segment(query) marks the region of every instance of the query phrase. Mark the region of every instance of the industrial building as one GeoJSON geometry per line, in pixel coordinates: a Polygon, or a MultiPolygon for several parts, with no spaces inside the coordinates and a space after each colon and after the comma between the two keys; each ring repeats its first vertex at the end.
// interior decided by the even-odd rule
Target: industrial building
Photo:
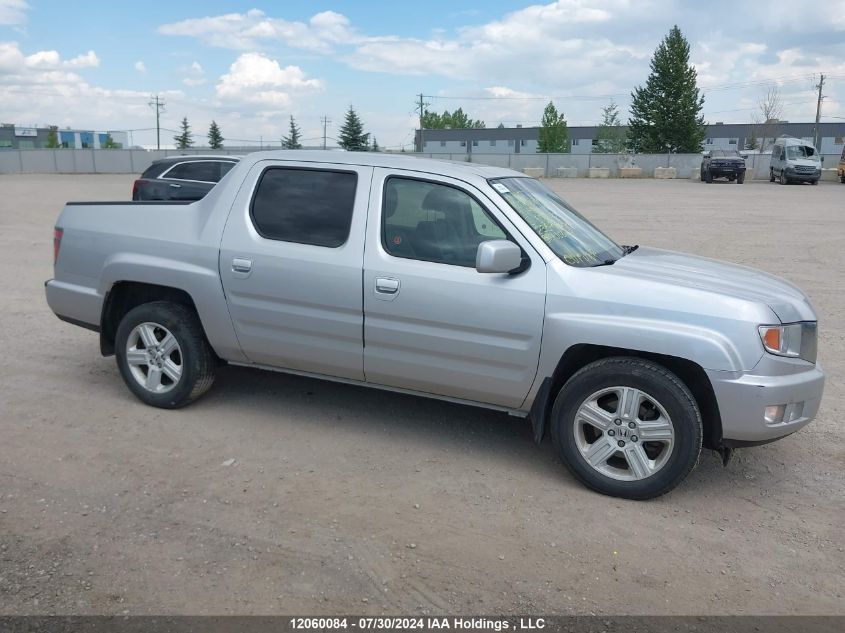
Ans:
{"type": "MultiPolygon", "coordinates": [[[[473,128],[469,129],[424,129],[422,136],[422,149],[420,143],[420,131],[416,130],[415,145],[418,151],[435,154],[440,153],[448,154],[537,153],[538,127],[518,127],[473,128]]],[[[706,138],[701,150],[722,149],[732,149],[745,150],[748,140],[754,138],[759,146],[764,135],[767,139],[766,146],[767,151],[773,139],[785,134],[813,142],[814,123],[796,123],[778,121],[765,124],[735,124],[717,123],[708,125],[706,138]]],[[[818,125],[821,140],[819,149],[821,154],[838,154],[842,152],[845,135],[845,121],[834,123],[823,122],[818,125]]],[[[595,126],[570,126],[568,130],[571,154],[589,154],[597,151],[596,144],[599,128],[595,126]]],[[[627,127],[622,126],[620,132],[627,132],[627,127]]]]}
{"type": "MultiPolygon", "coordinates": [[[[61,148],[78,149],[100,149],[105,143],[109,134],[117,148],[129,148],[127,132],[65,129],[56,129],[57,140],[61,148]]],[[[26,127],[5,123],[0,125],[0,152],[4,149],[46,149],[50,127],[26,127]]]]}

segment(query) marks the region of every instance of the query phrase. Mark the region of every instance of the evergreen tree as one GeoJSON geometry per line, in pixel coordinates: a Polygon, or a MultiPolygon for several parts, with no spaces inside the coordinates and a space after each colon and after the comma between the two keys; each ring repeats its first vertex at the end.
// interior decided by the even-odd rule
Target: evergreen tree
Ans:
{"type": "Polygon", "coordinates": [[[689,64],[689,44],[678,27],[674,26],[655,51],[650,64],[651,72],[644,86],[636,88],[632,94],[631,115],[629,125],[629,140],[637,152],[652,153],[674,152],[683,153],[698,153],[706,135],[704,119],[701,113],[704,101],[697,86],[697,74],[695,68],[689,64]]]}
{"type": "Polygon", "coordinates": [[[461,108],[459,108],[451,113],[447,110],[440,114],[433,112],[425,112],[423,119],[423,125],[424,129],[455,129],[482,128],[486,127],[484,121],[471,119],[461,108]]]}
{"type": "Polygon", "coordinates": [[[345,121],[339,132],[339,146],[344,149],[350,151],[367,151],[369,148],[369,133],[363,133],[364,126],[360,118],[351,106],[346,114],[345,121]]]}
{"type": "Polygon", "coordinates": [[[176,144],[177,149],[187,149],[193,146],[193,137],[187,117],[184,117],[180,124],[181,129],[181,133],[173,137],[176,144]]]}
{"type": "Polygon", "coordinates": [[[216,121],[212,120],[208,134],[209,147],[212,149],[223,149],[223,142],[224,138],[216,121]]]}
{"type": "Polygon", "coordinates": [[[596,151],[599,153],[612,153],[616,154],[624,152],[626,148],[626,142],[625,133],[619,115],[617,104],[612,99],[609,104],[602,109],[602,123],[598,126],[596,144],[596,151]]]}
{"type": "Polygon", "coordinates": [[[47,136],[46,142],[44,148],[55,149],[60,148],[60,144],[58,139],[57,126],[49,126],[49,130],[47,136]]]}
{"type": "Polygon", "coordinates": [[[745,141],[745,145],[744,149],[751,151],[759,149],[759,143],[756,137],[754,132],[752,131],[750,136],[745,141]]]}
{"type": "Polygon", "coordinates": [[[563,113],[559,113],[551,100],[544,110],[538,134],[538,138],[537,153],[561,153],[569,151],[567,123],[563,113]]]}
{"type": "Polygon", "coordinates": [[[294,117],[290,116],[289,136],[282,136],[282,149],[302,149],[302,146],[300,142],[301,134],[300,129],[296,123],[294,117]]]}

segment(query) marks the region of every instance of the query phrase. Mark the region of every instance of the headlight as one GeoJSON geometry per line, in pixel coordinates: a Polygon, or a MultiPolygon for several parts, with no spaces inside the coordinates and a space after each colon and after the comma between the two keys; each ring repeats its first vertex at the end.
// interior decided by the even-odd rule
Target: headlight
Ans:
{"type": "Polygon", "coordinates": [[[813,322],[800,322],[783,325],[765,325],[759,326],[758,331],[765,350],[773,354],[788,357],[801,358],[810,362],[816,362],[817,346],[817,324],[813,322]]]}

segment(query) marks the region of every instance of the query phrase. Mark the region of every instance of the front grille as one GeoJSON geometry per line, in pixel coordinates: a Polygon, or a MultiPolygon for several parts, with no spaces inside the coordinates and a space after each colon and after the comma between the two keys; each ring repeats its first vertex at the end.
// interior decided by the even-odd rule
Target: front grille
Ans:
{"type": "Polygon", "coordinates": [[[796,173],[806,174],[810,174],[815,173],[816,169],[817,168],[806,166],[796,166],[795,169],[796,173]]]}

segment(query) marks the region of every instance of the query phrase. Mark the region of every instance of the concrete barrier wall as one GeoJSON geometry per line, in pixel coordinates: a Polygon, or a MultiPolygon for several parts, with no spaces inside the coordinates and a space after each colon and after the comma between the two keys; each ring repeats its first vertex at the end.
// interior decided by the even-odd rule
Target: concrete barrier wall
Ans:
{"type": "MultiPolygon", "coordinates": [[[[240,155],[261,150],[249,149],[233,149],[151,150],[35,149],[31,150],[0,150],[0,174],[9,173],[114,173],[141,174],[154,160],[175,155],[240,155]]],[[[677,178],[697,177],[702,158],[700,154],[642,154],[636,155],[594,154],[486,154],[474,153],[444,154],[408,153],[408,155],[461,162],[472,162],[522,171],[526,168],[541,168],[546,177],[555,177],[561,167],[576,168],[578,177],[587,177],[590,167],[609,168],[611,178],[619,177],[619,168],[631,161],[643,170],[643,177],[653,178],[655,167],[675,167],[677,178]]],[[[747,178],[767,179],[770,159],[768,154],[750,154],[747,159],[747,178]]],[[[839,155],[824,155],[824,168],[837,168],[839,155]]]]}

